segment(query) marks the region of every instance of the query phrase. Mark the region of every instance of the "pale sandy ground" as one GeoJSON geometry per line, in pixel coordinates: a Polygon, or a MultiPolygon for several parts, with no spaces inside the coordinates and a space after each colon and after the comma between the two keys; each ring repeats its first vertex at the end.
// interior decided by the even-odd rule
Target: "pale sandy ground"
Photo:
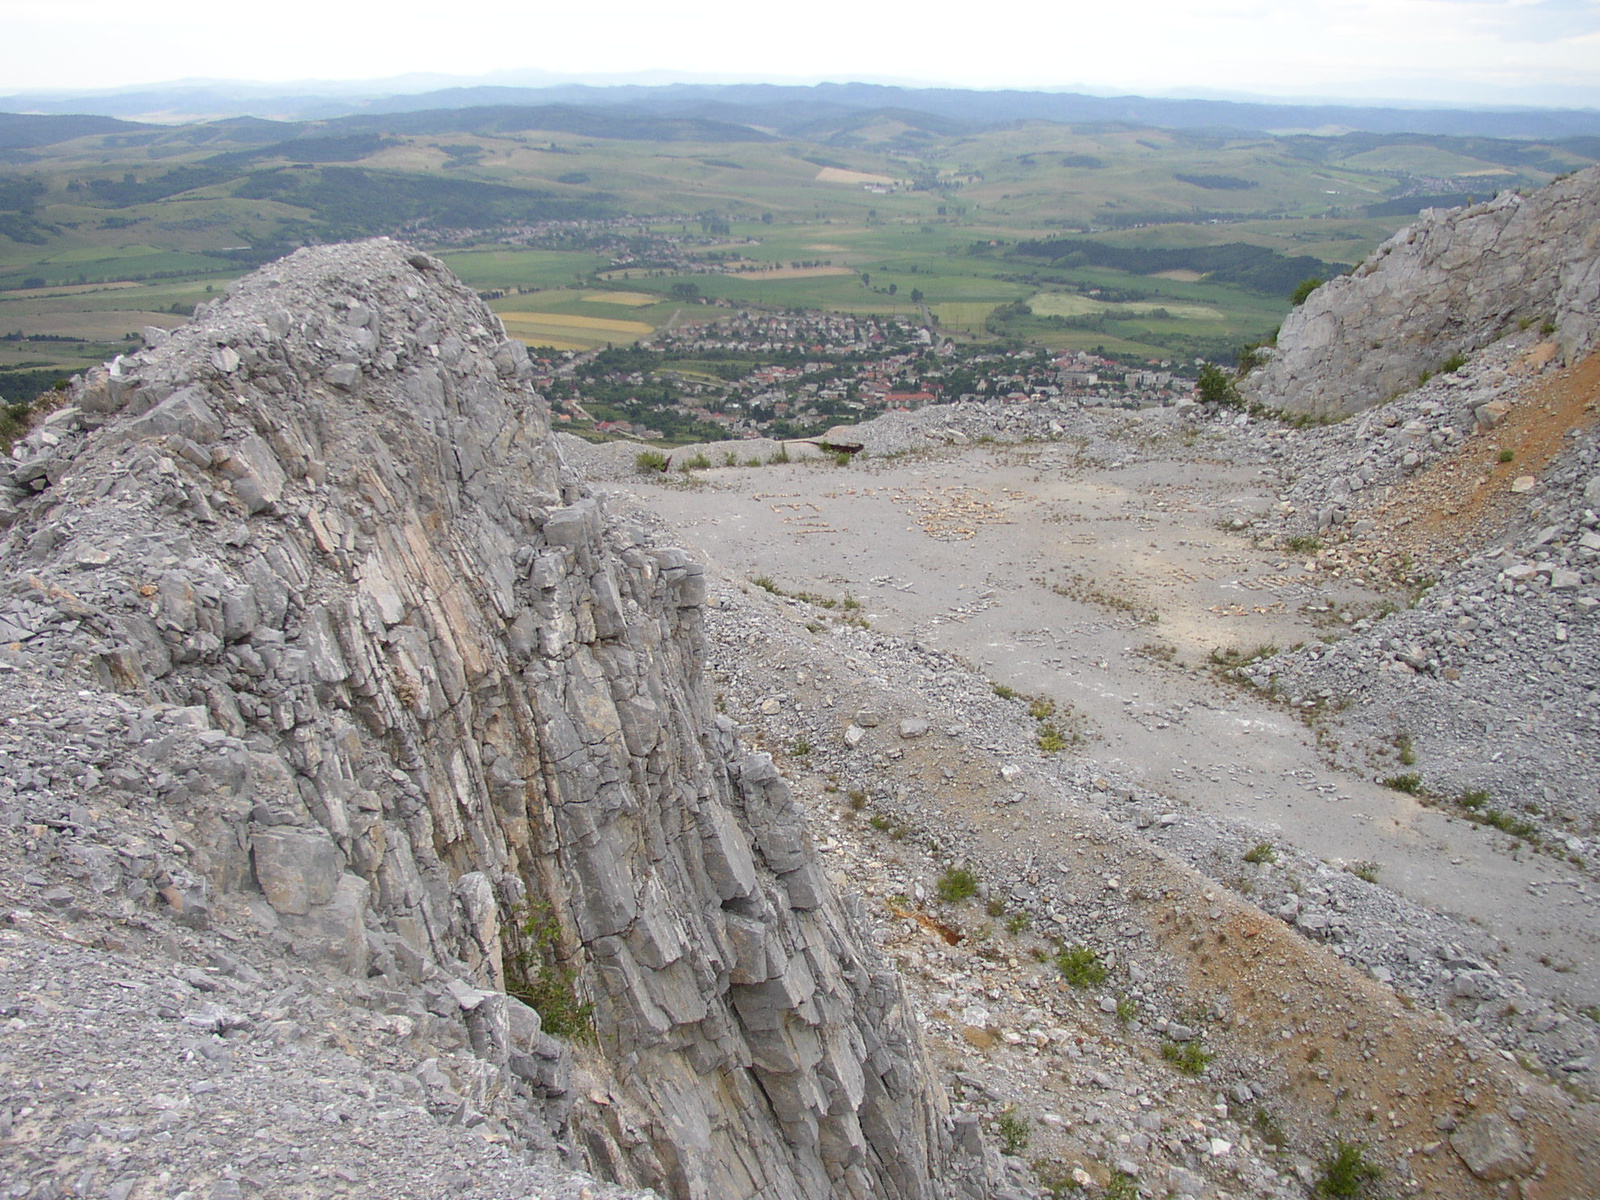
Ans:
{"type": "Polygon", "coordinates": [[[1327,629],[1305,606],[1376,604],[1376,594],[1328,588],[1302,565],[1223,528],[1226,516],[1269,507],[1277,497],[1253,471],[1202,462],[1080,468],[1070,443],[1016,447],[976,446],[842,468],[816,463],[705,471],[702,486],[621,484],[682,532],[683,541],[745,578],[767,574],[787,589],[859,597],[873,626],[964,656],[996,682],[1069,705],[1083,716],[1091,738],[1078,753],[1182,801],[1295,843],[1331,863],[1376,862],[1381,883],[1423,904],[1471,922],[1501,941],[1500,969],[1517,972],[1535,992],[1588,1005],[1600,989],[1597,924],[1590,900],[1570,887],[1535,896],[1527,885],[1571,878],[1571,869],[1538,854],[1513,856],[1506,838],[1446,817],[1397,792],[1323,763],[1310,729],[1283,708],[1220,683],[1201,666],[1212,647],[1294,644],[1327,629]],[[1139,648],[1164,643],[1176,652],[1168,665],[1139,648]],[[1096,590],[1088,602],[1051,591],[1052,583],[1083,595],[1096,590]],[[1136,621],[1118,602],[1160,619],[1136,621]]]}

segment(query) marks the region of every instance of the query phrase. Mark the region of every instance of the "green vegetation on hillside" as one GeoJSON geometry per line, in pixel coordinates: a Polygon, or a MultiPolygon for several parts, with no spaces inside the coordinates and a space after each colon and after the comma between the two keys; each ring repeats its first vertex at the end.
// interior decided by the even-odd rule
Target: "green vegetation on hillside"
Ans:
{"type": "Polygon", "coordinates": [[[516,337],[561,351],[627,343],[653,330],[715,318],[730,306],[907,316],[952,337],[1155,359],[1230,361],[1240,345],[1269,339],[1297,283],[1343,271],[1423,205],[1540,184],[1600,156],[1600,144],[1359,133],[1330,138],[1152,129],[1116,122],[1070,125],[1038,120],[985,125],[911,109],[826,109],[794,121],[775,110],[727,104],[712,119],[617,108],[502,106],[292,122],[239,119],[170,128],[95,118],[0,117],[0,369],[20,388],[18,372],[67,373],[132,347],[144,325],[172,325],[227,280],[305,242],[394,233],[438,251],[493,302],[516,337]]]}

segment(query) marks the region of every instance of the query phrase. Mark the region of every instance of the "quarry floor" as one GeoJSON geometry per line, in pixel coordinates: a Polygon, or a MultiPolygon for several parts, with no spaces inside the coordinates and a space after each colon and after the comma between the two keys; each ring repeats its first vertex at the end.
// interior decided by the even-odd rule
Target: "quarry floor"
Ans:
{"type": "Polygon", "coordinates": [[[1529,886],[1572,880],[1571,868],[1374,783],[1380,763],[1365,776],[1330,767],[1313,731],[1291,708],[1221,680],[1207,662],[1212,651],[1289,645],[1323,636],[1391,599],[1350,580],[1334,581],[1230,528],[1229,514],[1265,510],[1277,501],[1272,481],[1252,470],[1203,458],[1104,466],[1079,461],[1070,443],[968,446],[839,467],[826,460],[703,471],[698,485],[641,480],[607,487],[631,496],[679,530],[683,542],[737,575],[785,590],[856,602],[872,626],[963,657],[998,685],[1054,700],[1084,741],[1069,752],[1174,800],[1253,827],[1264,840],[1290,841],[1333,865],[1376,864],[1377,881],[1421,904],[1470,923],[1500,943],[1499,969],[1517,973],[1533,992],[1583,1006],[1600,990],[1600,941],[1593,897],[1576,887],[1533,892],[1529,886]]]}

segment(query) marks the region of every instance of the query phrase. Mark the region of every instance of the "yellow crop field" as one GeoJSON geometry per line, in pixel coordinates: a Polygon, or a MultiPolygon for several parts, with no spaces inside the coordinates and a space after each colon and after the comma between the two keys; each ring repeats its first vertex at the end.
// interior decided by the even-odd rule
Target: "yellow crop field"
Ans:
{"type": "Polygon", "coordinates": [[[876,184],[888,186],[896,182],[892,177],[832,167],[823,167],[814,178],[819,181],[855,185],[876,184]]]}
{"type": "Polygon", "coordinates": [[[576,330],[591,330],[604,333],[615,333],[638,336],[652,332],[653,327],[642,322],[617,319],[542,312],[501,312],[500,316],[508,328],[522,325],[576,330]]]}
{"type": "Polygon", "coordinates": [[[586,293],[580,298],[585,302],[611,304],[632,307],[641,307],[656,303],[662,299],[660,296],[636,292],[595,291],[586,293]]]}

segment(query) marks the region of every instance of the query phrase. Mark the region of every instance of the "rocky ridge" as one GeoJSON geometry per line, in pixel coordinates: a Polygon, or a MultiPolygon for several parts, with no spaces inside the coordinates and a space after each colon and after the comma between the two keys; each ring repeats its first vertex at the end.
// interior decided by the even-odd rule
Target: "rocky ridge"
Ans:
{"type": "MultiPolygon", "coordinates": [[[[704,572],[689,556],[610,519],[556,454],[521,344],[435,260],[382,241],[302,251],[239,282],[164,344],[81,379],[8,465],[4,681],[30,702],[12,724],[75,733],[82,753],[58,755],[50,737],[18,743],[4,794],[5,843],[17,883],[10,970],[61,928],[40,907],[102,932],[75,941],[73,972],[120,971],[156,989],[162,952],[187,963],[172,1003],[155,1006],[145,1041],[188,1062],[257,1052],[298,1057],[318,1013],[367,1006],[400,1048],[375,1091],[453,1121],[518,1164],[529,1153],[676,1196],[953,1196],[986,1193],[982,1143],[961,1137],[927,1068],[896,977],[819,870],[800,812],[768,755],[744,752],[728,719],[714,719],[702,676],[704,572]],[[544,1018],[579,1036],[591,1021],[599,1054],[556,1037],[509,991],[561,1001],[544,1018]],[[260,968],[222,943],[254,948],[260,968]]],[[[217,1196],[269,1191],[273,1178],[191,1150],[174,1123],[159,1158],[109,1157],[121,1196],[158,1196],[189,1181],[217,1196]]],[[[36,1195],[67,1193],[65,1138],[98,1155],[121,1135],[91,1113],[76,1124],[11,1126],[36,1195]]],[[[41,1040],[58,991],[43,972],[19,983],[9,1075],[14,1117],[40,1113],[20,1072],[59,1051],[41,1040]]],[[[400,1155],[382,1194],[436,1195],[417,1155],[400,1155]]],[[[367,1168],[350,1163],[315,1194],[372,1192],[367,1168]]],[[[90,1091],[83,1049],[61,1059],[76,1096],[90,1091]]],[[[359,1059],[346,1030],[326,1034],[359,1059]]]]}
{"type": "Polygon", "coordinates": [[[1240,385],[1252,403],[1320,418],[1336,418],[1367,409],[1409,389],[1456,356],[1467,356],[1520,328],[1548,328],[1568,362],[1577,362],[1600,338],[1600,168],[1588,168],[1526,196],[1508,190],[1488,202],[1460,209],[1432,210],[1385,242],[1350,274],[1326,282],[1285,319],[1265,362],[1240,385]]]}

